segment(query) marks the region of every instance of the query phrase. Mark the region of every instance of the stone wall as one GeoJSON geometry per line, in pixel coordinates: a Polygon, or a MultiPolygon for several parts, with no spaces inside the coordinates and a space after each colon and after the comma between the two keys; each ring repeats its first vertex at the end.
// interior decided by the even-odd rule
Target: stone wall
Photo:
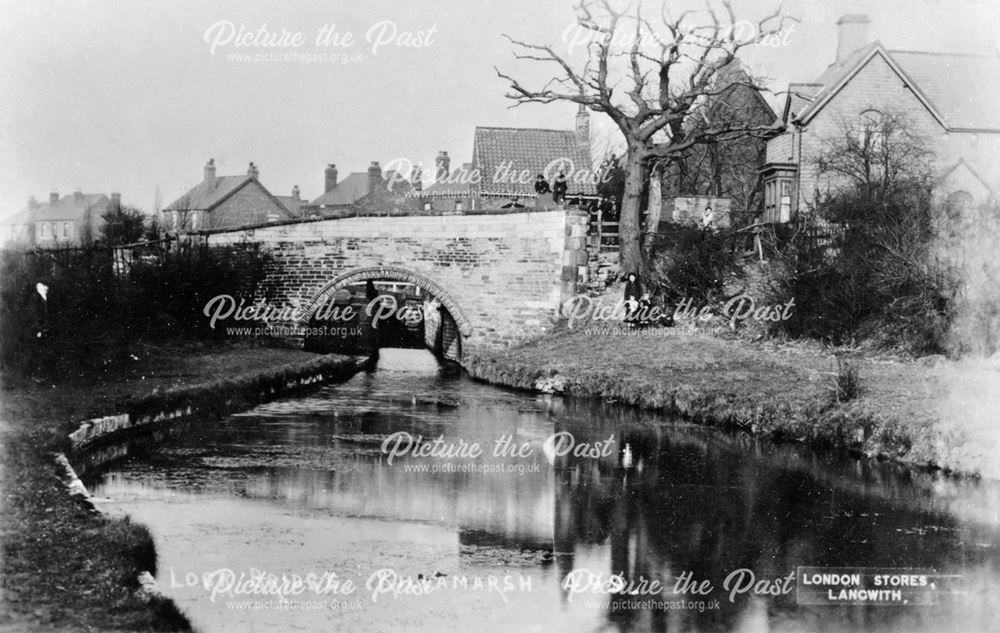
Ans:
{"type": "Polygon", "coordinates": [[[444,216],[360,217],[322,220],[211,233],[207,239],[211,247],[246,241],[269,245],[275,261],[266,281],[269,303],[315,307],[339,286],[367,279],[400,279],[418,284],[447,305],[461,333],[463,354],[482,348],[499,348],[543,334],[552,327],[562,301],[576,293],[581,277],[586,275],[586,216],[577,210],[556,210],[444,216]]]}

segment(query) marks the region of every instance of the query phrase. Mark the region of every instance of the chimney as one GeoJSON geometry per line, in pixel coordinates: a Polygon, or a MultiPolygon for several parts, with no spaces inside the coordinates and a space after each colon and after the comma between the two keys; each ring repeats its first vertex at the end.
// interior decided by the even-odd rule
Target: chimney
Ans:
{"type": "Polygon", "coordinates": [[[410,181],[412,186],[415,191],[422,191],[422,167],[419,163],[418,165],[414,166],[411,172],[411,177],[410,181]]]}
{"type": "Polygon", "coordinates": [[[438,154],[435,160],[436,168],[435,177],[435,181],[440,182],[446,180],[450,173],[450,159],[447,152],[442,150],[438,154]]]}
{"type": "Polygon", "coordinates": [[[251,161],[248,168],[247,175],[255,179],[259,179],[259,170],[257,166],[251,161]]]}
{"type": "Polygon", "coordinates": [[[337,186],[338,176],[338,171],[334,163],[329,163],[325,170],[325,185],[324,192],[328,192],[337,186]]]}
{"type": "Polygon", "coordinates": [[[57,203],[59,200],[59,193],[56,191],[51,191],[49,197],[49,203],[53,205],[57,203]]]}
{"type": "Polygon", "coordinates": [[[29,211],[37,208],[38,204],[36,198],[33,196],[29,196],[27,202],[27,208],[29,211]]]}
{"type": "Polygon", "coordinates": [[[851,54],[869,43],[868,38],[868,25],[870,21],[867,15],[861,14],[845,14],[837,21],[838,29],[838,39],[836,55],[836,62],[841,62],[851,54]]]}
{"type": "Polygon", "coordinates": [[[121,204],[121,196],[120,192],[113,191],[110,196],[112,208],[120,208],[121,204]]]}
{"type": "Polygon", "coordinates": [[[75,202],[80,202],[83,198],[83,194],[81,188],[77,187],[74,192],[73,194],[75,202]]]}
{"type": "Polygon", "coordinates": [[[300,200],[300,189],[298,185],[294,185],[291,192],[291,196],[296,200],[300,200]]]}
{"type": "Polygon", "coordinates": [[[214,190],[216,182],[216,169],[213,157],[206,164],[204,168],[204,182],[208,191],[214,190]]]}
{"type": "Polygon", "coordinates": [[[589,149],[590,145],[590,140],[589,113],[584,105],[580,103],[575,119],[575,135],[578,146],[589,149]]]}
{"type": "Polygon", "coordinates": [[[378,161],[373,161],[368,169],[368,190],[369,194],[373,194],[379,188],[382,183],[382,171],[378,161]]]}

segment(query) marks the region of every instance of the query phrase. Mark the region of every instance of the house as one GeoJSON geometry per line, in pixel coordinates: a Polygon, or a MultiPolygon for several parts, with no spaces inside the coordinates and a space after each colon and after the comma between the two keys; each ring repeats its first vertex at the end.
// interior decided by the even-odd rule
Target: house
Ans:
{"type": "Polygon", "coordinates": [[[97,238],[103,221],[101,216],[113,205],[120,204],[120,193],[112,193],[110,198],[104,194],[85,194],[78,190],[72,194],[61,197],[54,191],[50,193],[48,202],[40,203],[33,197],[29,198],[26,207],[10,217],[0,221],[0,245],[22,245],[28,247],[54,247],[87,245],[97,238]]]}
{"type": "Polygon", "coordinates": [[[364,215],[373,214],[378,215],[412,207],[416,204],[409,193],[417,186],[402,175],[392,171],[384,173],[378,161],[372,161],[366,172],[352,172],[344,180],[338,180],[338,170],[334,163],[328,164],[324,172],[324,192],[318,197],[302,207],[303,215],[330,217],[359,214],[364,215]]]}
{"type": "Polygon", "coordinates": [[[214,159],[210,159],[205,166],[203,180],[163,210],[163,227],[169,231],[189,231],[247,226],[294,218],[293,213],[261,184],[259,168],[251,161],[246,175],[217,176],[214,159]]]}
{"type": "Polygon", "coordinates": [[[843,122],[893,113],[904,115],[921,135],[931,140],[937,177],[935,195],[942,200],[962,200],[967,203],[992,201],[1000,189],[1000,58],[997,52],[981,54],[891,50],[868,38],[868,18],[864,15],[843,15],[837,23],[839,31],[835,62],[811,83],[791,83],[778,123],[779,132],[767,142],[765,165],[761,171],[764,187],[764,220],[784,223],[809,210],[815,195],[832,185],[821,176],[815,164],[824,140],[843,134],[843,122]]]}
{"type": "Polygon", "coordinates": [[[292,187],[291,196],[275,196],[284,207],[291,213],[293,217],[301,217],[302,215],[303,206],[307,203],[303,199],[302,201],[299,187],[296,185],[292,187]]]}
{"type": "MultiPolygon", "coordinates": [[[[662,184],[662,203],[679,210],[691,200],[701,200],[719,212],[721,204],[732,210],[735,216],[732,220],[741,225],[749,224],[760,206],[759,185],[760,170],[765,160],[766,142],[764,137],[775,121],[777,115],[754,85],[754,81],[739,59],[735,59],[717,72],[712,88],[712,94],[701,103],[684,122],[689,137],[701,129],[750,127],[768,131],[710,143],[694,145],[675,159],[661,162],[662,184]]],[[[706,209],[700,207],[696,213],[699,219],[706,209]]],[[[650,197],[650,208],[655,207],[655,199],[650,197]]]]}
{"type": "Polygon", "coordinates": [[[421,197],[426,210],[457,211],[500,208],[511,205],[513,201],[535,201],[535,177],[541,173],[551,185],[561,172],[567,177],[567,195],[595,195],[597,183],[593,170],[590,148],[589,114],[582,105],[576,116],[574,130],[529,128],[475,127],[471,161],[454,170],[450,169],[450,158],[447,151],[441,151],[436,158],[434,182],[423,189],[421,197]]]}

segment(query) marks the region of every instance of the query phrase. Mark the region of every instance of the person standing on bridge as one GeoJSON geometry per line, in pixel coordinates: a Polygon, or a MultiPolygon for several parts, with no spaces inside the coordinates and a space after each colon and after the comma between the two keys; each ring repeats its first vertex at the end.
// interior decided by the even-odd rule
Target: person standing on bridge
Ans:
{"type": "Polygon", "coordinates": [[[552,187],[553,199],[555,203],[560,203],[565,200],[566,192],[567,194],[568,184],[564,172],[560,172],[555,181],[552,187]]]}

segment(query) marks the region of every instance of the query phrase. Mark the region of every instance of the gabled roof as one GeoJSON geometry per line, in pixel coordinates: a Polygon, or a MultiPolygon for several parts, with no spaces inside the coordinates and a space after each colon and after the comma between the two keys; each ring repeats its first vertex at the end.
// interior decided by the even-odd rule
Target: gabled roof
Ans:
{"type": "Polygon", "coordinates": [[[972,177],[976,181],[980,183],[983,189],[992,193],[993,189],[979,174],[973,167],[966,162],[964,158],[960,158],[959,160],[941,173],[935,180],[935,186],[940,185],[946,182],[957,172],[964,171],[972,177]]]}
{"type": "Polygon", "coordinates": [[[477,127],[475,131],[473,155],[474,167],[479,170],[480,183],[476,186],[480,192],[524,196],[535,196],[534,179],[537,174],[544,173],[551,183],[559,173],[558,162],[562,160],[569,181],[568,193],[595,193],[594,182],[573,182],[570,171],[591,173],[590,145],[580,145],[573,131],[530,128],[477,127]],[[508,168],[514,182],[507,181],[494,182],[497,171],[501,166],[508,168]],[[530,175],[526,182],[519,182],[522,172],[530,175]]]}
{"type": "Polygon", "coordinates": [[[164,210],[210,210],[243,186],[253,180],[252,176],[243,175],[216,177],[211,186],[204,180],[165,208],[164,210]]]}
{"type": "Polygon", "coordinates": [[[1000,55],[957,54],[910,51],[889,51],[876,41],[854,52],[843,60],[828,67],[815,83],[823,86],[805,106],[797,109],[789,94],[788,110],[800,123],[807,123],[875,57],[881,57],[913,92],[942,126],[949,130],[988,131],[1000,131],[1000,110],[995,106],[1000,100],[1000,55]]]}
{"type": "Polygon", "coordinates": [[[249,175],[215,177],[214,186],[211,186],[204,180],[183,195],[164,209],[164,211],[191,211],[195,210],[209,212],[243,188],[255,182],[271,200],[282,210],[291,216],[292,214],[285,205],[254,177],[249,175]]]}
{"type": "Polygon", "coordinates": [[[85,219],[87,211],[92,211],[90,222],[97,222],[111,200],[104,194],[69,194],[61,198],[54,204],[47,202],[41,202],[31,209],[26,207],[10,217],[0,220],[0,224],[7,225],[21,225],[41,221],[74,221],[81,222],[85,219]]]}
{"type": "Polygon", "coordinates": [[[990,130],[1000,130],[1000,54],[951,54],[927,52],[891,50],[890,54],[913,80],[923,93],[943,116],[949,129],[990,130]]]}
{"type": "Polygon", "coordinates": [[[368,194],[368,172],[352,172],[329,191],[325,192],[309,204],[317,206],[339,206],[352,204],[368,194]]]}

